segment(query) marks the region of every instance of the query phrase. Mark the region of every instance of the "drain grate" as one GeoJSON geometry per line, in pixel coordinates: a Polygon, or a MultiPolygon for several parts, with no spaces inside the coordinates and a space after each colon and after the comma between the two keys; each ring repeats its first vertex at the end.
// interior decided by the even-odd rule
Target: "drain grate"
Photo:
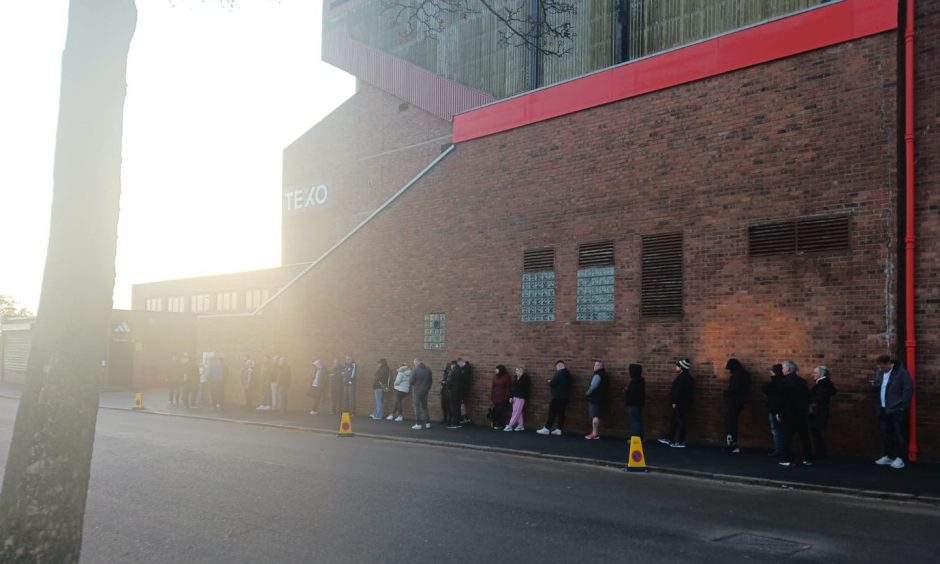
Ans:
{"type": "Polygon", "coordinates": [[[800,542],[784,539],[742,532],[719,538],[713,540],[713,542],[738,548],[753,550],[771,554],[789,556],[793,555],[811,548],[811,545],[800,542]]]}

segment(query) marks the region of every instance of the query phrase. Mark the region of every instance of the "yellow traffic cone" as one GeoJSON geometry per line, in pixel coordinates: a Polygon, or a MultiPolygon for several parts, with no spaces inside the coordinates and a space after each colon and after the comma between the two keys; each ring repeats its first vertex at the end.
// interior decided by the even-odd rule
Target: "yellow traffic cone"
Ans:
{"type": "Polygon", "coordinates": [[[141,393],[137,392],[135,395],[134,407],[132,408],[135,410],[143,410],[144,408],[143,402],[143,398],[141,393]]]}
{"type": "Polygon", "coordinates": [[[338,436],[342,437],[347,436],[353,436],[352,428],[351,423],[350,412],[344,411],[341,417],[340,430],[339,428],[338,436]]]}
{"type": "Polygon", "coordinates": [[[628,465],[625,471],[630,472],[647,472],[647,470],[643,448],[642,439],[637,436],[632,436],[630,440],[629,458],[628,465]]]}

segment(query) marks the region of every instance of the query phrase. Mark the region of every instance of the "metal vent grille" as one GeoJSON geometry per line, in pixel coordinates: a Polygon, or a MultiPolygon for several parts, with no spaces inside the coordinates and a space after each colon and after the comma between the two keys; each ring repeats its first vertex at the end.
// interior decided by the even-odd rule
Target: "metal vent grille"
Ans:
{"type": "Polygon", "coordinates": [[[642,315],[677,315],[682,314],[683,281],[682,233],[673,233],[660,235],[646,236],[642,237],[642,263],[641,308],[642,315]]]}
{"type": "Polygon", "coordinates": [[[609,266],[614,264],[614,246],[612,241],[603,242],[579,245],[579,268],[602,266],[609,266]]]}
{"type": "Polygon", "coordinates": [[[551,247],[546,249],[542,249],[528,250],[524,251],[523,263],[523,272],[541,272],[554,270],[555,252],[551,247]]]}
{"type": "Polygon", "coordinates": [[[760,256],[842,250],[849,249],[849,216],[838,216],[807,219],[796,221],[749,226],[749,256],[760,256]]]}

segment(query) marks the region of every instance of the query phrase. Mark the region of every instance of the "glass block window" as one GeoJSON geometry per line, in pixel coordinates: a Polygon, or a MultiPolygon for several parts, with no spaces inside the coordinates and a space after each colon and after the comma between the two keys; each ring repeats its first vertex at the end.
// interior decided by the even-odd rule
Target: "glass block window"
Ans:
{"type": "Polygon", "coordinates": [[[549,322],[554,321],[555,311],[555,290],[554,249],[525,250],[523,263],[521,316],[522,322],[549,322]]]}
{"type": "Polygon", "coordinates": [[[427,313],[424,318],[424,348],[428,350],[445,350],[445,313],[427,313]]]}
{"type": "Polygon", "coordinates": [[[577,298],[576,321],[614,321],[614,270],[613,241],[580,245],[579,251],[579,267],[577,275],[577,298]]]}

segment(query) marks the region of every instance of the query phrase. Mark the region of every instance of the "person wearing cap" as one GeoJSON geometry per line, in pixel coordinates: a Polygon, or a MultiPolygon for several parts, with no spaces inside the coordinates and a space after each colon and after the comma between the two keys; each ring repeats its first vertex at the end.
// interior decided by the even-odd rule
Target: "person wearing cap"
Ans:
{"type": "Polygon", "coordinates": [[[594,360],[594,372],[590,384],[585,395],[588,402],[588,410],[592,423],[592,432],[583,438],[590,440],[600,439],[599,430],[601,413],[605,402],[609,382],[609,378],[604,367],[603,362],[599,360],[594,360]]]}
{"type": "Polygon", "coordinates": [[[671,418],[667,437],[659,439],[659,443],[675,448],[685,448],[686,418],[692,402],[694,386],[694,380],[689,371],[691,364],[688,359],[681,359],[675,363],[676,376],[670,390],[669,399],[671,406],[671,418]]]}
{"type": "Polygon", "coordinates": [[[542,435],[562,436],[564,427],[567,403],[569,395],[571,380],[571,376],[563,359],[555,362],[555,371],[548,381],[550,389],[550,401],[546,424],[535,432],[542,435]]]}
{"type": "Polygon", "coordinates": [[[625,397],[625,402],[631,429],[631,436],[636,436],[645,441],[645,433],[642,420],[642,413],[645,402],[645,380],[642,375],[642,366],[638,364],[630,364],[628,368],[630,379],[628,386],[624,387],[625,397]]]}

